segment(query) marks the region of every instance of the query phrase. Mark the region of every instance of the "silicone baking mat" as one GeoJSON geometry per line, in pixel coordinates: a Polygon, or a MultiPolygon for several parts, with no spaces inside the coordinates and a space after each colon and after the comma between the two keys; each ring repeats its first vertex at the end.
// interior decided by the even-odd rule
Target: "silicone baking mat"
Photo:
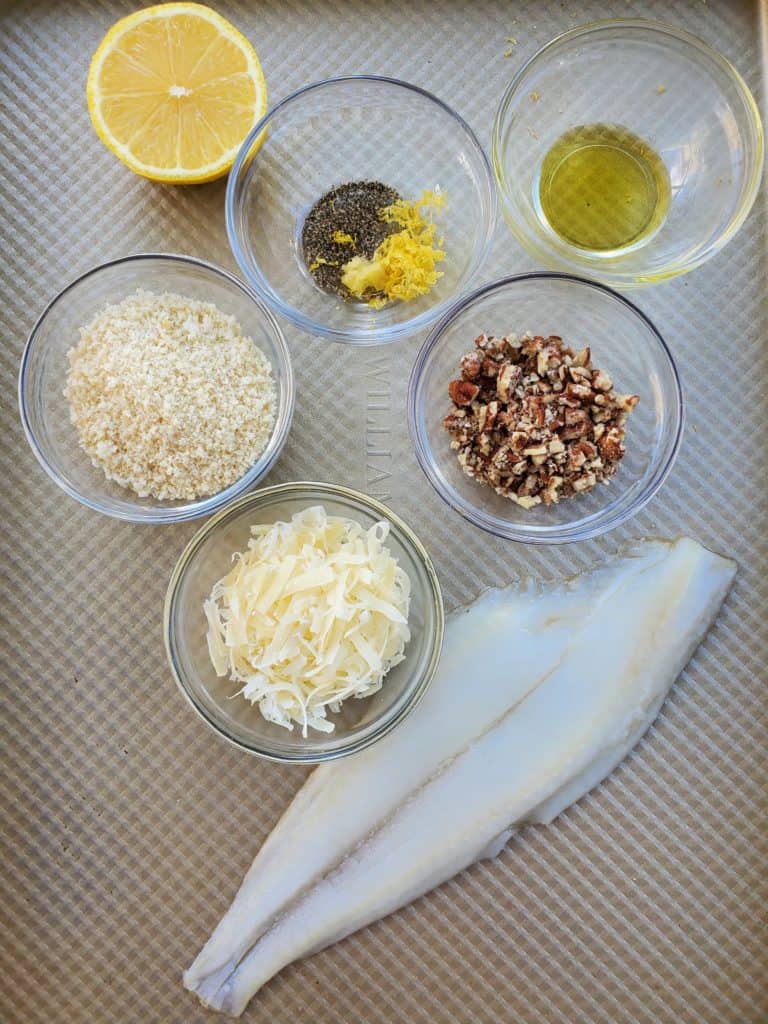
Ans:
{"type": "MultiPolygon", "coordinates": [[[[680,363],[690,411],[683,450],[669,483],[643,515],[601,541],[534,552],[472,531],[442,505],[421,476],[403,427],[407,374],[421,338],[366,352],[336,347],[286,328],[298,379],[298,403],[291,439],[269,482],[306,477],[339,481],[383,497],[429,541],[450,607],[528,571],[548,575],[577,571],[636,537],[689,533],[741,563],[737,582],[714,629],[683,674],[649,736],[600,788],[546,828],[529,828],[494,861],[483,863],[395,915],[282,973],[258,995],[243,1018],[251,1024],[386,1022],[562,1022],[751,1024],[768,1012],[766,768],[766,600],[768,589],[766,395],[765,211],[762,197],[743,231],[718,258],[686,278],[640,292],[635,298],[666,335],[680,363]]],[[[24,442],[15,402],[16,371],[25,336],[45,302],[75,274],[106,258],[141,250],[187,252],[232,267],[223,224],[224,182],[186,189],[160,186],[135,177],[104,150],[90,127],[84,99],[88,58],[111,23],[137,6],[132,0],[3,3],[0,28],[2,252],[0,488],[2,492],[2,821],[0,1017],[7,1024],[188,1024],[213,1019],[181,986],[181,975],[228,904],[256,850],[302,781],[304,772],[265,763],[231,749],[189,711],[165,667],[160,616],[167,578],[194,526],[144,528],[104,519],[69,500],[44,476],[24,442]]],[[[263,4],[217,1],[216,6],[255,42],[275,101],[311,79],[362,71],[400,76],[435,92],[462,112],[487,146],[496,103],[514,70],[546,40],[572,25],[607,16],[650,16],[689,28],[730,57],[759,97],[762,90],[758,6],[735,2],[426,2],[338,0],[263,4]]],[[[501,225],[480,281],[532,267],[501,225]]]]}

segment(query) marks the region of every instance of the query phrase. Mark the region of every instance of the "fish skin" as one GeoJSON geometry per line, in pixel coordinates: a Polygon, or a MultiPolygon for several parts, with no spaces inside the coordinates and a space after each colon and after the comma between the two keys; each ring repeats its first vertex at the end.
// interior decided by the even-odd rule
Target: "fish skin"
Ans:
{"type": "MultiPolygon", "coordinates": [[[[288,962],[306,956],[404,905],[475,861],[494,854],[515,827],[527,821],[547,821],[598,783],[628,752],[650,724],[671,685],[711,623],[732,581],[736,566],[685,539],[670,545],[646,544],[635,558],[614,563],[612,570],[572,583],[563,600],[561,588],[550,608],[559,606],[560,620],[582,584],[594,585],[587,616],[575,615],[565,629],[569,637],[548,671],[517,690],[526,694],[484,726],[453,756],[443,760],[374,828],[346,847],[346,856],[310,875],[310,882],[294,889],[291,902],[280,893],[280,910],[253,926],[253,891],[258,885],[259,871],[239,908],[240,894],[222,924],[217,947],[218,963],[184,979],[206,1004],[239,1015],[254,992],[288,962]],[[245,953],[230,941],[228,958],[220,955],[227,947],[227,929],[250,918],[249,934],[257,936],[245,953]],[[645,629],[618,643],[621,620],[643,623],[645,629]],[[648,633],[663,641],[663,651],[646,643],[648,633]]],[[[261,862],[270,874],[290,840],[293,824],[283,834],[281,822],[255,861],[247,880],[261,862]]],[[[336,778],[339,787],[358,761],[333,766],[326,787],[336,778]]],[[[434,724],[420,715],[422,705],[401,728],[418,716],[423,728],[434,724]]],[[[529,640],[538,636],[534,627],[526,634],[529,640]]],[[[309,804],[300,793],[298,809],[309,804]]],[[[503,607],[504,596],[494,598],[503,607]]]]}

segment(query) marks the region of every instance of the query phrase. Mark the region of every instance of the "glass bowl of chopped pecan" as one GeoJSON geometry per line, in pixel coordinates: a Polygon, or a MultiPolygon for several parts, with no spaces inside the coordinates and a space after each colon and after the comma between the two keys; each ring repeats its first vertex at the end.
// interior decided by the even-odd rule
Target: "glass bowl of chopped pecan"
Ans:
{"type": "Polygon", "coordinates": [[[244,278],[270,307],[307,333],[350,344],[377,345],[414,334],[433,323],[466,288],[485,257],[496,222],[496,190],[489,160],[470,126],[450,107],[421,88],[389,78],[363,75],[330,79],[309,85],[282,100],[256,125],[240,151],[229,178],[226,199],[226,224],[233,253],[244,278]]]}
{"type": "Polygon", "coordinates": [[[56,484],[87,507],[122,520],[153,523],[186,521],[214,512],[259,481],[275,463],[288,436],[294,406],[294,382],[289,352],[278,322],[247,286],[225,271],[193,257],[164,254],[142,254],[109,261],[86,272],[54,298],[34,325],[20,363],[19,396],[22,423],[35,456],[56,484]]]}
{"type": "Polygon", "coordinates": [[[678,372],[669,349],[651,321],[627,299],[598,283],[558,273],[533,273],[506,278],[478,290],[458,302],[432,330],[419,353],[411,375],[408,400],[409,426],[420,466],[440,496],[471,523],[503,538],[533,544],[561,543],[595,537],[627,521],[649,502],[668,476],[679,449],[683,425],[683,400],[678,372]]]}

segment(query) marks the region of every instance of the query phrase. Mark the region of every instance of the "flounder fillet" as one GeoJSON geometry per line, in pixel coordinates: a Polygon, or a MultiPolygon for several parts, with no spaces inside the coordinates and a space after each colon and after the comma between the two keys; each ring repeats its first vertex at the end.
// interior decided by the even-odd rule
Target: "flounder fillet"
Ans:
{"type": "Polygon", "coordinates": [[[185,985],[212,1007],[238,1016],[254,993],[286,964],[315,952],[399,908],[479,859],[497,854],[516,827],[528,822],[546,823],[600,782],[633,747],[653,720],[668,691],[717,614],[737,569],[734,564],[687,538],[673,543],[645,542],[631,555],[561,584],[491,591],[449,620],[440,668],[426,695],[403,723],[375,746],[345,760],[316,768],[258,853],[231,906],[184,977],[185,985]]]}

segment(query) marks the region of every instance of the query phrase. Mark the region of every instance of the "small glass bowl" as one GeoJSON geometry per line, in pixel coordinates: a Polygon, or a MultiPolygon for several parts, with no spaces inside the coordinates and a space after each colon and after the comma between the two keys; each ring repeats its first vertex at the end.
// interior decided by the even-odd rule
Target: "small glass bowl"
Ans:
{"type": "Polygon", "coordinates": [[[763,128],[757,105],[742,78],[726,59],[693,35],[672,26],[640,20],[616,20],[582,26],[557,37],[530,59],[514,77],[500,104],[493,131],[492,156],[506,221],[523,247],[545,267],[577,271],[622,288],[663,281],[696,268],[717,253],[739,231],[756,198],[763,167],[763,128]],[[590,251],[568,243],[549,226],[538,199],[539,179],[545,154],[566,131],[580,125],[619,124],[648,143],[664,161],[671,180],[671,204],[661,227],[635,246],[606,252],[590,251]]]}
{"type": "Polygon", "coordinates": [[[417,358],[410,379],[408,401],[409,427],[420,465],[438,494],[468,521],[497,536],[529,544],[551,544],[582,540],[600,535],[630,519],[649,502],[668,476],[679,449],[683,426],[683,400],[678,373],[670,351],[651,321],[625,298],[600,284],[568,275],[542,272],[509,277],[477,290],[456,304],[429,334],[417,358]],[[627,419],[626,453],[615,477],[587,493],[563,499],[560,503],[526,510],[463,473],[442,421],[452,407],[447,391],[448,382],[460,376],[459,357],[474,348],[474,339],[483,332],[489,335],[522,334],[528,330],[545,336],[558,334],[572,349],[591,347],[594,367],[603,369],[613,378],[617,392],[639,394],[640,402],[627,419]]]}
{"type": "Polygon", "coordinates": [[[427,551],[408,526],[387,507],[355,490],[324,483],[295,482],[262,489],[241,497],[203,525],[184,550],[170,579],[164,610],[164,630],[167,653],[174,678],[191,705],[206,722],[233,745],[269,759],[289,763],[313,763],[339,758],[366,748],[394,728],[418,702],[434,675],[440,656],[444,627],[444,610],[438,578],[427,551]],[[310,730],[306,739],[297,724],[292,731],[264,720],[258,707],[237,695],[238,685],[216,675],[207,651],[207,621],[202,608],[215,582],[230,570],[233,553],[246,550],[252,525],[290,519],[295,513],[314,505],[323,505],[328,513],[353,519],[367,528],[384,519],[391,525],[386,545],[410,578],[412,587],[409,620],[411,639],[406,647],[405,659],[387,673],[380,691],[368,698],[344,700],[340,712],[329,716],[336,728],[331,734],[310,730]]]}
{"type": "Polygon", "coordinates": [[[354,76],[325,80],[303,88],[277,104],[255,127],[243,145],[230,175],[226,195],[227,231],[234,256],[246,280],[269,306],[306,332],[357,345],[381,344],[415,333],[436,320],[477,271],[487,251],[495,224],[496,192],[489,161],[471,129],[451,108],[424,90],[397,80],[373,76],[354,76]],[[397,190],[405,199],[417,199],[426,188],[447,192],[447,207],[438,214],[438,231],[444,235],[445,260],[438,266],[443,275],[426,296],[404,302],[392,302],[379,310],[326,293],[316,285],[303,260],[301,238],[304,219],[316,202],[332,188],[349,181],[377,179],[397,190]]]}
{"type": "Polygon", "coordinates": [[[32,450],[50,477],[69,495],[94,510],[126,521],[153,523],[188,521],[214,512],[260,480],[274,464],[288,436],[294,406],[294,382],[289,353],[281,330],[274,317],[241,281],[216,266],[191,257],[167,254],[139,254],[111,261],[91,269],[62,290],[46,308],[32,330],[22,357],[19,381],[19,399],[22,423],[32,450]],[[121,301],[139,289],[154,292],[172,292],[213,303],[221,310],[236,317],[245,335],[249,336],[271,362],[277,394],[275,422],[269,442],[252,467],[241,478],[221,492],[192,501],[162,501],[149,497],[143,498],[108,479],[101,468],[96,468],[79,444],[76,430],[70,421],[69,404],[63,393],[68,367],[67,353],[78,341],[80,329],[109,304],[121,301]]]}

